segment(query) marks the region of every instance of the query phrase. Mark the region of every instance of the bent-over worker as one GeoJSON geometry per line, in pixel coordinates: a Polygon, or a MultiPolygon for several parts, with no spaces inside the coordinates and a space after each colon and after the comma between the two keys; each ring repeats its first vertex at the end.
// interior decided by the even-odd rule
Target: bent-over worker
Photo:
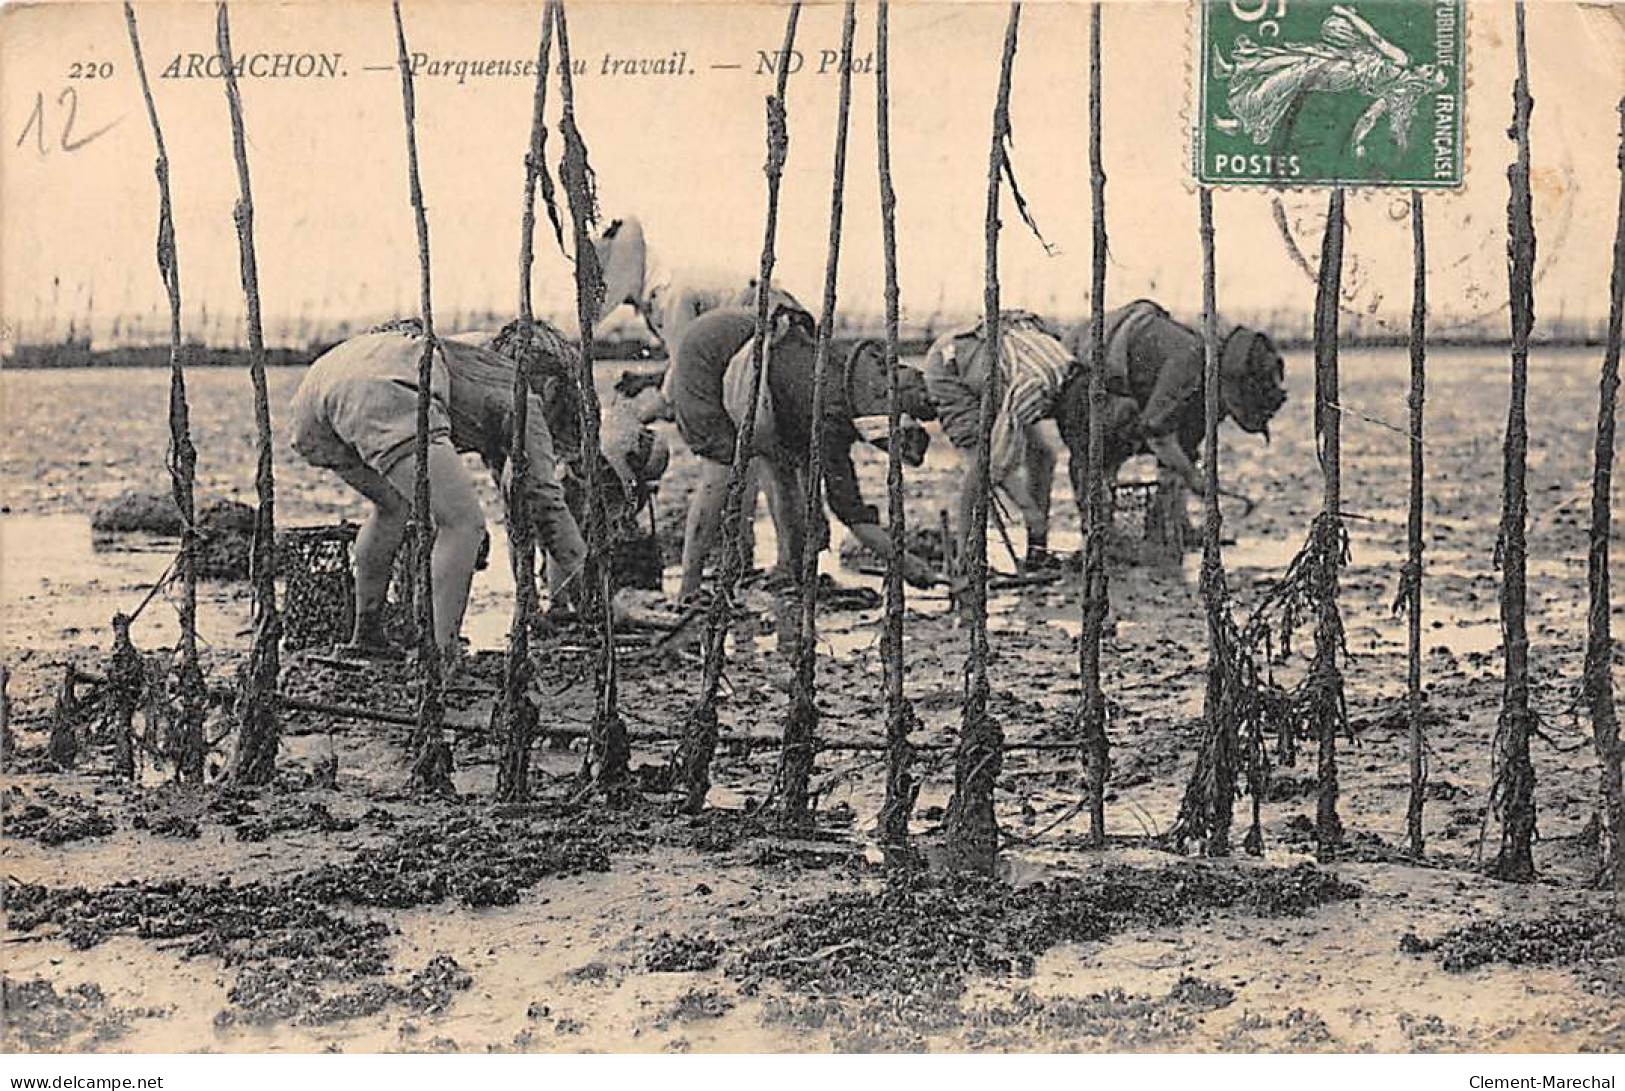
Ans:
{"type": "MultiPolygon", "coordinates": [[[[733,307],[711,311],[694,322],[679,348],[672,375],[673,409],[680,434],[703,462],[702,481],[690,504],[685,540],[681,594],[686,597],[698,591],[704,564],[716,538],[739,426],[749,412],[750,359],[757,318],[752,309],[733,307]]],[[[755,415],[753,455],[759,462],[778,536],[778,576],[787,582],[799,579],[801,557],[815,530],[805,525],[807,470],[811,449],[812,391],[816,352],[813,318],[801,309],[782,304],[774,310],[764,352],[764,370],[755,415]]],[[[825,498],[830,511],[869,549],[885,561],[892,556],[890,538],[880,525],[878,511],[862,499],[851,454],[852,446],[861,439],[857,421],[886,412],[888,381],[879,347],[867,341],[846,354],[843,362],[832,353],[827,365],[823,454],[825,498]]],[[[900,382],[903,412],[922,420],[935,415],[918,370],[902,365],[900,382]]],[[[921,587],[936,581],[932,567],[911,552],[901,558],[905,578],[921,587]]]]}
{"type": "MultiPolygon", "coordinates": [[[[423,341],[408,322],[398,328],[366,333],[344,341],[319,357],[307,371],[291,403],[293,448],[312,465],[331,469],[373,505],[354,546],[356,597],[352,649],[364,653],[388,652],[381,618],[395,557],[405,533],[415,487],[416,415],[423,341]]],[[[428,465],[435,533],[431,559],[436,644],[445,652],[459,635],[485,522],[472,479],[459,452],[475,452],[498,473],[506,497],[511,487],[510,447],[515,364],[493,351],[451,339],[440,339],[432,364],[428,465]]],[[[548,558],[554,600],[565,594],[581,570],[586,549],[560,484],[538,377],[528,376],[531,388],[526,447],[530,464],[527,487],[528,509],[548,558]]]]}

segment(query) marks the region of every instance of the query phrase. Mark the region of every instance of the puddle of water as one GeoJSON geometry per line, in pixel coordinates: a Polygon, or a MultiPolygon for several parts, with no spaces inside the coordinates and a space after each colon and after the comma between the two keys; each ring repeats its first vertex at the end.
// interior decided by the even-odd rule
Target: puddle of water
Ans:
{"type": "MultiPolygon", "coordinates": [[[[1227,569],[1233,571],[1248,569],[1284,572],[1303,544],[1301,537],[1280,537],[1244,536],[1223,547],[1223,560],[1227,569]]],[[[1184,576],[1193,583],[1199,579],[1201,559],[1199,550],[1186,553],[1183,562],[1184,576]]]]}
{"type": "Polygon", "coordinates": [[[9,605],[54,592],[61,587],[84,584],[88,572],[95,571],[107,586],[145,587],[168,566],[169,550],[96,550],[89,519],[81,515],[7,515],[0,518],[0,602],[9,605]]]}
{"type": "Polygon", "coordinates": [[[1502,634],[1498,618],[1485,620],[1461,620],[1445,623],[1442,627],[1425,629],[1423,637],[1423,648],[1425,652],[1438,647],[1446,647],[1455,655],[1496,651],[1502,646],[1502,634]]]}
{"type": "MultiPolygon", "coordinates": [[[[4,647],[37,648],[48,638],[59,638],[70,644],[106,644],[110,639],[110,619],[115,610],[133,611],[169,565],[174,544],[157,538],[136,542],[137,548],[97,549],[88,517],[79,514],[25,515],[0,516],[0,611],[4,647]]],[[[207,645],[234,642],[248,624],[247,596],[241,584],[204,582],[199,587],[198,638],[207,645]]],[[[175,611],[166,603],[154,600],[138,618],[131,636],[141,646],[172,644],[179,633],[175,611]]]]}
{"type": "Polygon", "coordinates": [[[1069,614],[1060,614],[1044,617],[1045,623],[1060,630],[1073,640],[1080,639],[1082,634],[1082,621],[1075,613],[1069,614]]]}

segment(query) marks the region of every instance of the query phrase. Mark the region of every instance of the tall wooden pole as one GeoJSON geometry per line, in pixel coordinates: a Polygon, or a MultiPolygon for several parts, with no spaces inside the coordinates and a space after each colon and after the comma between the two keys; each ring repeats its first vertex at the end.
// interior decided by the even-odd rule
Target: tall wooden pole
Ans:
{"type": "Polygon", "coordinates": [[[787,827],[809,825],[808,788],[815,758],[816,704],[816,628],[819,551],[814,530],[823,520],[824,443],[827,427],[825,418],[828,396],[827,374],[836,309],[851,82],[852,50],[855,25],[855,4],[848,0],[843,16],[838,105],[822,316],[817,331],[811,406],[810,447],[806,473],[805,520],[806,533],[801,560],[799,617],[791,698],[778,776],[780,818],[787,827]]]}
{"type": "Polygon", "coordinates": [[[244,124],[230,41],[228,7],[222,2],[217,7],[217,36],[233,136],[233,146],[240,196],[233,212],[240,250],[241,279],[245,294],[257,448],[256,481],[257,507],[252,541],[250,569],[253,588],[254,643],[238,703],[238,739],[231,773],[240,784],[263,785],[273,780],[280,734],[277,695],[281,625],[276,601],[275,506],[273,443],[265,367],[265,357],[254,231],[254,213],[244,124]]]}
{"type": "Polygon", "coordinates": [[[1406,561],[1403,588],[1407,622],[1407,696],[1410,754],[1410,791],[1407,810],[1407,832],[1410,856],[1421,861],[1425,852],[1423,817],[1427,778],[1422,671],[1422,599],[1424,539],[1424,479],[1425,465],[1423,440],[1425,417],[1426,289],[1427,277],[1423,196],[1419,190],[1411,190],[1411,215],[1413,239],[1413,293],[1410,334],[1410,364],[1409,419],[1410,471],[1406,561]]]}
{"type": "Polygon", "coordinates": [[[1237,770],[1237,728],[1226,683],[1226,659],[1224,613],[1228,608],[1228,593],[1222,555],[1222,513],[1219,501],[1219,424],[1221,416],[1221,384],[1217,317],[1215,244],[1211,188],[1199,189],[1199,226],[1203,258],[1204,437],[1204,521],[1200,587],[1206,621],[1208,661],[1204,705],[1206,732],[1211,741],[1209,807],[1204,854],[1218,858],[1229,855],[1237,770]]]}
{"type": "MultiPolygon", "coordinates": [[[[742,573],[744,551],[740,546],[740,535],[750,530],[741,526],[744,484],[755,436],[755,413],[747,413],[739,425],[727,486],[722,519],[723,561],[704,636],[705,654],[701,690],[685,728],[684,737],[673,762],[685,788],[684,810],[693,814],[702,809],[709,786],[709,767],[716,745],[718,729],[716,706],[725,660],[725,642],[732,614],[732,600],[742,573]]],[[[757,287],[757,320],[751,350],[747,405],[758,405],[770,316],[769,309],[777,230],[779,187],[790,144],[784,103],[801,4],[797,0],[789,8],[783,45],[777,57],[776,92],[766,100],[767,155],[764,170],[768,185],[763,245],[757,287]]]]}
{"type": "MultiPolygon", "coordinates": [[[[901,424],[900,374],[898,367],[899,292],[896,255],[896,196],[891,177],[889,131],[889,6],[881,0],[876,14],[876,103],[877,153],[885,278],[885,361],[888,377],[888,457],[887,466],[888,522],[892,553],[884,578],[885,598],[882,633],[882,647],[888,744],[886,794],[879,820],[882,841],[893,846],[907,842],[910,815],[920,787],[912,772],[914,751],[908,737],[917,719],[904,691],[904,618],[906,599],[902,560],[907,545],[900,428],[901,424]]],[[[950,543],[945,535],[942,546],[946,554],[950,543]]]]}
{"type": "Polygon", "coordinates": [[[197,596],[195,501],[196,451],[190,436],[190,415],[183,364],[181,321],[181,287],[174,229],[167,152],[144,62],[134,10],[128,2],[123,6],[134,59],[154,140],[159,206],[156,252],[158,268],[168,296],[170,319],[170,379],[168,413],[170,436],[168,462],[173,498],[183,527],[177,566],[181,592],[177,608],[179,624],[177,678],[175,688],[178,706],[177,726],[171,747],[179,779],[196,784],[203,780],[206,751],[203,722],[206,687],[198,659],[196,610],[197,596]]]}
{"type": "Polygon", "coordinates": [[[561,174],[571,212],[576,256],[575,267],[580,338],[579,372],[583,461],[586,465],[588,556],[584,576],[592,589],[599,622],[599,651],[597,659],[597,697],[586,759],[586,772],[595,783],[614,784],[624,781],[629,774],[630,746],[618,706],[618,670],[615,654],[612,574],[609,533],[603,493],[605,485],[601,467],[600,406],[593,374],[593,331],[602,307],[604,287],[589,229],[598,216],[586,146],[576,124],[568,33],[564,4],[554,6],[561,75],[561,131],[565,146],[561,174]]]}
{"type": "Polygon", "coordinates": [[[1091,175],[1092,232],[1092,263],[1090,341],[1091,356],[1088,383],[1089,421],[1087,444],[1088,484],[1085,499],[1085,544],[1079,662],[1082,685],[1076,724],[1087,754],[1087,794],[1090,811],[1089,845],[1098,848],[1105,845],[1104,795],[1109,767],[1109,742],[1106,729],[1107,710],[1101,679],[1102,641],[1110,599],[1104,547],[1110,520],[1107,485],[1104,479],[1105,347],[1105,297],[1108,248],[1105,213],[1105,183],[1102,149],[1101,4],[1091,4],[1090,25],[1089,155],[1091,175]]]}
{"type": "Polygon", "coordinates": [[[1529,690],[1529,644],[1527,630],[1527,391],[1528,345],[1534,318],[1533,275],[1536,247],[1531,203],[1529,128],[1533,105],[1528,86],[1524,3],[1517,0],[1515,46],[1517,67],[1512,134],[1516,144],[1515,162],[1509,167],[1508,262],[1512,346],[1508,422],[1504,441],[1502,511],[1498,545],[1503,577],[1500,605],[1504,652],[1503,697],[1494,744],[1495,785],[1493,795],[1502,826],[1500,850],[1488,869],[1493,876],[1523,883],[1536,878],[1531,846],[1536,825],[1535,777],[1529,747],[1533,724],[1529,690]]]}
{"type": "Polygon", "coordinates": [[[497,797],[506,802],[521,802],[529,797],[529,756],[539,711],[527,695],[532,675],[530,660],[530,622],[537,612],[533,534],[527,492],[530,471],[528,449],[530,384],[529,369],[534,320],[531,282],[534,257],[535,199],[538,180],[545,170],[546,126],[545,115],[546,93],[553,27],[553,4],[544,6],[533,101],[532,125],[524,161],[519,245],[518,320],[510,446],[510,479],[506,505],[510,555],[515,583],[515,603],[508,634],[503,681],[503,750],[498,772],[497,797]]]}
{"type": "Polygon", "coordinates": [[[1613,260],[1608,334],[1599,385],[1599,405],[1595,444],[1588,557],[1589,606],[1585,671],[1585,690],[1601,772],[1599,881],[1614,888],[1614,914],[1625,917],[1625,785],[1622,781],[1622,749],[1612,678],[1613,637],[1611,633],[1610,554],[1612,478],[1616,422],[1616,406],[1619,394],[1622,313],[1625,309],[1625,101],[1619,103],[1621,130],[1618,163],[1621,185],[1613,260]]]}
{"type": "Polygon", "coordinates": [[[420,300],[423,346],[419,362],[416,414],[415,469],[411,543],[414,550],[419,696],[416,727],[414,732],[412,780],[419,790],[439,794],[452,794],[450,746],[443,733],[442,663],[435,638],[432,554],[434,537],[429,470],[429,428],[433,363],[438,347],[433,322],[431,271],[428,224],[420,181],[416,140],[414,86],[399,0],[391,0],[396,34],[406,137],[409,192],[415,220],[420,268],[420,300]]]}
{"type": "Polygon", "coordinates": [[[959,866],[980,870],[992,868],[1000,837],[992,798],[1002,763],[1003,732],[999,723],[988,714],[987,549],[986,540],[991,480],[991,432],[1001,397],[998,360],[1001,348],[998,258],[1000,178],[1010,127],[1008,108],[1012,73],[1018,38],[1021,4],[1010,4],[992,125],[985,223],[985,350],[990,354],[979,417],[979,442],[974,467],[974,499],[965,536],[967,553],[963,571],[969,582],[962,600],[969,608],[969,650],[959,743],[956,751],[954,785],[946,822],[951,853],[959,866]]]}
{"type": "Polygon", "coordinates": [[[1323,508],[1311,532],[1314,537],[1310,547],[1316,554],[1313,597],[1318,607],[1314,655],[1310,669],[1311,721],[1318,741],[1316,842],[1318,860],[1329,862],[1343,842],[1343,831],[1336,807],[1338,795],[1336,741],[1344,720],[1344,690],[1340,663],[1344,634],[1338,599],[1344,537],[1341,510],[1341,417],[1338,351],[1339,302],[1344,233],[1344,191],[1337,187],[1329,197],[1316,298],[1314,341],[1315,371],[1315,419],[1324,484],[1323,508]]]}

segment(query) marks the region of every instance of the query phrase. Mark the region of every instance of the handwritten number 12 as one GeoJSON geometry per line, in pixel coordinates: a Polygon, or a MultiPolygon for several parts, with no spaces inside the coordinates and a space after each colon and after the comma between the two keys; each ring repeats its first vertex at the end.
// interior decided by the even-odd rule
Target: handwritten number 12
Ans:
{"type": "MultiPolygon", "coordinates": [[[[75,140],[73,133],[78,107],[77,91],[71,86],[63,89],[56,99],[56,106],[66,108],[67,112],[61,129],[60,146],[65,153],[77,151],[116,125],[121,117],[75,140]]],[[[43,92],[37,92],[35,104],[15,146],[23,147],[33,133],[39,155],[48,154],[47,139],[45,134],[46,116],[45,98],[43,92]]]]}

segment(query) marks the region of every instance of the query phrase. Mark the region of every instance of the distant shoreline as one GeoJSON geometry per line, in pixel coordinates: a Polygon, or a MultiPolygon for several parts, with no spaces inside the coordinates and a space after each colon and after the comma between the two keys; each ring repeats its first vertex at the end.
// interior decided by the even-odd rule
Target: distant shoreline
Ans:
{"type": "MultiPolygon", "coordinates": [[[[145,367],[169,367],[168,345],[134,346],[95,350],[81,343],[19,345],[14,352],[0,357],[0,370],[50,370],[145,367]]],[[[197,342],[183,346],[183,365],[189,368],[237,367],[247,365],[249,353],[246,347],[213,348],[197,342]]],[[[666,357],[651,353],[649,345],[639,340],[596,341],[594,349],[595,361],[625,364],[662,364],[666,357]]],[[[306,366],[337,341],[300,348],[266,348],[266,366],[277,367],[306,366]]],[[[1509,342],[1503,338],[1445,336],[1427,341],[1428,349],[1509,349],[1509,342]]],[[[1409,340],[1402,335],[1344,337],[1338,344],[1344,349],[1406,348],[1409,340]]],[[[1603,348],[1603,339],[1589,336],[1554,336],[1548,339],[1534,339],[1532,348],[1603,348]]],[[[934,337],[917,335],[900,339],[898,349],[901,357],[924,355],[934,337]]],[[[1282,350],[1301,350],[1313,347],[1311,339],[1299,337],[1276,338],[1282,350]]],[[[842,352],[861,336],[844,333],[834,338],[837,350],[842,352]]]]}

